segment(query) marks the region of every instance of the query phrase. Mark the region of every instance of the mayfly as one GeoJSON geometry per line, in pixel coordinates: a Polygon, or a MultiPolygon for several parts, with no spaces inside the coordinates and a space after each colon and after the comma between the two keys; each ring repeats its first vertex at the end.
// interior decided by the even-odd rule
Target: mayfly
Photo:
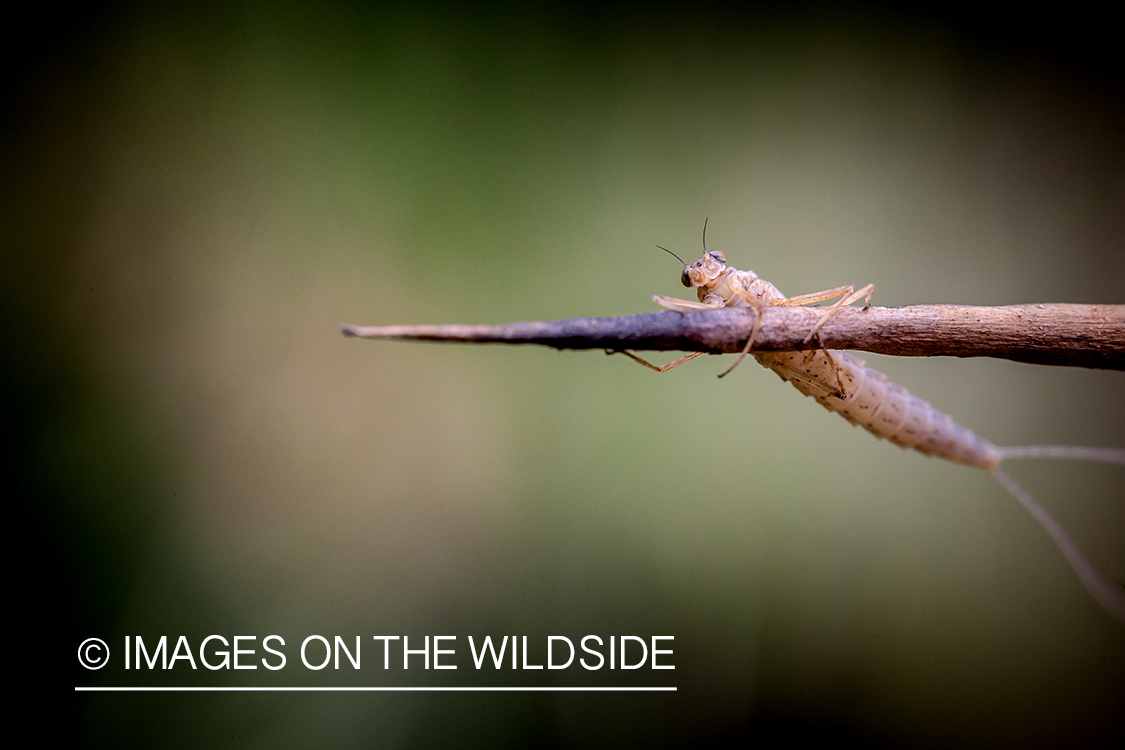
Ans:
{"type": "MultiPolygon", "coordinates": [[[[777,287],[748,270],[743,272],[728,265],[724,253],[706,250],[704,226],[704,254],[690,265],[662,247],[684,265],[681,280],[684,286],[697,289],[698,302],[654,295],[653,300],[667,309],[684,312],[730,307],[749,307],[758,311],[746,344],[735,363],[718,377],[726,376],[748,354],[818,403],[871,433],[907,449],[989,471],[1029,511],[1055,542],[1090,595],[1117,619],[1125,622],[1125,590],[1103,579],[1061,527],[1034,498],[997,466],[1002,460],[1017,458],[1064,458],[1125,464],[1125,450],[1074,446],[1041,446],[999,447],[982,438],[867,365],[861,359],[843,351],[814,347],[800,351],[753,351],[764,308],[776,305],[806,305],[835,299],[805,337],[803,345],[810,345],[821,328],[841,307],[863,300],[867,310],[874,287],[871,283],[857,291],[853,285],[787,298],[777,287]]],[[[665,372],[703,354],[695,352],[662,366],[656,366],[627,351],[623,353],[656,372],[665,372]]]]}

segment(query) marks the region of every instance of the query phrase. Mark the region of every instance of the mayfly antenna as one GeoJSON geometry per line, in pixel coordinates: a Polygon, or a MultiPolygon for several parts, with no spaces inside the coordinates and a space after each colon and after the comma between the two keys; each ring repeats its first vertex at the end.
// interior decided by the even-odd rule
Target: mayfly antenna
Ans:
{"type": "MultiPolygon", "coordinates": [[[[677,255],[673,252],[659,245],[655,245],[660,249],[670,254],[678,260],[686,268],[687,264],[677,255]]],[[[706,231],[708,219],[706,217],[703,230],[703,246],[704,252],[706,255],[706,231]]]]}
{"type": "Polygon", "coordinates": [[[687,264],[677,255],[673,252],[661,246],[657,245],[658,248],[670,254],[677,259],[680,263],[686,267],[687,264]]]}

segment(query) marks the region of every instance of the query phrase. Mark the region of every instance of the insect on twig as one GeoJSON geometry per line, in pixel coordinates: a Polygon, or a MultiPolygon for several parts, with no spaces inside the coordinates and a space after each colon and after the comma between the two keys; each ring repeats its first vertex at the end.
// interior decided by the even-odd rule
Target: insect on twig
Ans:
{"type": "MultiPolygon", "coordinates": [[[[1018,458],[1063,458],[1125,464],[1125,450],[1074,446],[1045,446],[997,447],[954,421],[951,417],[894,383],[850,353],[816,346],[804,351],[753,351],[753,346],[766,307],[804,305],[836,299],[804,337],[803,345],[809,345],[826,322],[842,307],[863,299],[867,310],[874,287],[870,284],[858,290],[850,285],[790,298],[751,271],[740,271],[728,265],[724,253],[706,250],[704,225],[704,255],[689,265],[664,248],[685,266],[680,279],[685,287],[697,289],[698,302],[655,295],[652,299],[663,307],[682,312],[735,307],[752,307],[757,313],[746,342],[736,362],[718,377],[726,376],[748,354],[821,405],[880,438],[922,453],[989,471],[1033,515],[1055,542],[1090,595],[1117,619],[1125,622],[1125,590],[1104,580],[1061,527],[1033,497],[997,466],[1002,460],[1018,458]]],[[[655,366],[629,351],[620,352],[650,369],[663,373],[703,354],[695,351],[663,366],[655,366]]]]}
{"type": "Polygon", "coordinates": [[[486,326],[445,325],[431,326],[340,326],[345,336],[473,343],[542,344],[561,349],[599,348],[622,353],[649,368],[663,373],[704,353],[740,352],[735,367],[748,354],[806,395],[878,437],[922,453],[990,471],[1047,531],[1092,597],[1119,620],[1125,622],[1125,589],[1102,578],[1055,520],[1029,494],[997,466],[1002,460],[1020,458],[1063,458],[1125,464],[1125,449],[1066,446],[996,447],[843,350],[826,348],[820,337],[844,347],[909,356],[998,356],[1020,361],[1125,370],[1125,305],[1028,305],[1001,307],[916,306],[909,308],[869,308],[873,285],[857,290],[851,285],[789,298],[756,274],[727,266],[725,254],[705,249],[702,257],[690,264],[683,263],[682,284],[696,289],[699,302],[656,296],[652,299],[672,311],[694,314],[647,313],[613,318],[579,318],[549,322],[528,322],[486,326]],[[663,366],[653,365],[625,349],[684,350],[693,352],[663,366]],[[798,306],[837,300],[817,314],[798,306]],[[845,307],[864,299],[863,310],[845,307]],[[940,326],[942,335],[933,337],[934,326],[940,326]]]}

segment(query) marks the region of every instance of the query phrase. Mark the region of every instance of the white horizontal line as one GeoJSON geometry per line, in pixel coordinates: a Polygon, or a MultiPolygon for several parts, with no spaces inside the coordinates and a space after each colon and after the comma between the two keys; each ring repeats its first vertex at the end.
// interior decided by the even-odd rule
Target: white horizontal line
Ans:
{"type": "Polygon", "coordinates": [[[514,686],[506,687],[372,687],[368,686],[350,687],[132,687],[76,687],[75,692],[673,692],[678,690],[675,686],[652,687],[518,687],[514,686]]]}

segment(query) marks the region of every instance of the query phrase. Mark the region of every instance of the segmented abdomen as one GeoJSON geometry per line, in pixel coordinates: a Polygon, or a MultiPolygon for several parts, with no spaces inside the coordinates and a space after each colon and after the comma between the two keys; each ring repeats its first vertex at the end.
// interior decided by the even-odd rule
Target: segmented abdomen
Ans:
{"type": "Polygon", "coordinates": [[[831,411],[837,412],[850,422],[900,446],[971,466],[992,469],[1000,460],[999,449],[897,384],[889,382],[884,374],[870,368],[860,359],[846,352],[835,350],[817,350],[806,352],[756,352],[755,356],[760,364],[773,370],[784,380],[831,411]],[[837,395],[841,389],[845,398],[837,395]]]}

